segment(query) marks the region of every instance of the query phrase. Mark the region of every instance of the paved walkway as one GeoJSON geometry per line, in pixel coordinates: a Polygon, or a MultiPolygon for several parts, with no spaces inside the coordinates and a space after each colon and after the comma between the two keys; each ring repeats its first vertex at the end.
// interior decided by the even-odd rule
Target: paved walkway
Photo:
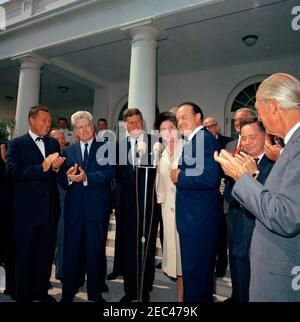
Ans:
{"type": "MultiPolygon", "coordinates": [[[[164,274],[162,270],[156,269],[155,280],[153,290],[150,295],[150,302],[176,302],[176,282],[174,281],[164,274]]],[[[109,293],[103,293],[103,297],[109,302],[118,302],[124,294],[123,287],[123,280],[121,277],[111,281],[106,281],[109,289],[109,293]]],[[[215,302],[222,301],[231,295],[231,282],[228,270],[225,278],[216,278],[215,297],[215,302]]],[[[110,222],[106,251],[107,257],[107,271],[109,274],[112,270],[113,264],[114,246],[115,224],[114,216],[112,214],[110,222]]],[[[55,267],[53,265],[53,271],[51,281],[53,288],[48,292],[52,295],[59,301],[61,298],[61,284],[54,276],[55,267]]],[[[87,302],[87,295],[85,286],[84,285],[76,296],[74,301],[79,302],[87,302]]],[[[161,249],[159,240],[157,240],[156,262],[161,261],[161,249]]],[[[0,302],[12,302],[12,300],[7,296],[3,294],[3,290],[0,289],[0,302]]]]}

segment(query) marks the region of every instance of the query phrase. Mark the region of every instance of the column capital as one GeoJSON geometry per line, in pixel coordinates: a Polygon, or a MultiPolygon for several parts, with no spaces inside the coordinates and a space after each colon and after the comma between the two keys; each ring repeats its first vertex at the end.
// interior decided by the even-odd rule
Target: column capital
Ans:
{"type": "Polygon", "coordinates": [[[17,60],[20,62],[21,66],[21,68],[36,69],[41,69],[45,64],[48,65],[51,63],[46,59],[41,56],[28,52],[30,53],[26,53],[18,55],[17,55],[11,58],[11,60],[17,60]]]}
{"type": "Polygon", "coordinates": [[[127,25],[120,30],[127,34],[132,38],[133,42],[141,40],[159,40],[166,39],[168,35],[167,35],[166,31],[153,21],[153,19],[148,19],[139,22],[127,25]]]}

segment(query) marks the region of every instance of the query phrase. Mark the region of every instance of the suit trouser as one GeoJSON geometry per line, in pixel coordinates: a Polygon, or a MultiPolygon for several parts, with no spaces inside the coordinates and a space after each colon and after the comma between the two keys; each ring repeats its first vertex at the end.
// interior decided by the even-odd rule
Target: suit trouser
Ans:
{"type": "Polygon", "coordinates": [[[194,236],[188,235],[186,236],[180,235],[180,243],[182,266],[184,293],[184,302],[211,302],[213,299],[214,273],[216,253],[216,236],[209,234],[203,237],[200,233],[194,236]]]}
{"type": "Polygon", "coordinates": [[[228,264],[227,253],[227,230],[226,215],[225,215],[222,210],[221,214],[220,227],[217,245],[217,251],[216,268],[216,272],[221,273],[225,273],[228,264]]]}
{"type": "Polygon", "coordinates": [[[30,226],[25,224],[16,224],[15,227],[16,247],[15,268],[15,281],[16,301],[22,302],[29,301],[46,296],[48,292],[49,281],[51,276],[52,263],[54,255],[57,226],[57,220],[55,216],[49,216],[48,223],[34,226],[30,226]]]}
{"type": "Polygon", "coordinates": [[[232,300],[239,302],[249,302],[249,296],[250,274],[250,260],[248,255],[246,256],[240,257],[229,254],[229,260],[231,276],[232,284],[232,300]]]}
{"type": "Polygon", "coordinates": [[[121,233],[122,235],[122,229],[126,228],[124,227],[122,228],[120,223],[120,219],[119,216],[120,216],[118,207],[116,207],[115,210],[116,229],[115,234],[115,240],[114,257],[113,272],[117,274],[118,275],[123,275],[122,264],[122,238],[121,233]]]}
{"type": "Polygon", "coordinates": [[[105,274],[105,261],[104,250],[106,231],[107,219],[94,220],[84,221],[82,217],[81,222],[75,221],[69,221],[65,219],[63,267],[63,279],[62,298],[67,301],[72,301],[78,290],[79,284],[83,274],[87,273],[87,291],[89,300],[98,300],[101,296],[101,288],[104,282],[105,274]]]}

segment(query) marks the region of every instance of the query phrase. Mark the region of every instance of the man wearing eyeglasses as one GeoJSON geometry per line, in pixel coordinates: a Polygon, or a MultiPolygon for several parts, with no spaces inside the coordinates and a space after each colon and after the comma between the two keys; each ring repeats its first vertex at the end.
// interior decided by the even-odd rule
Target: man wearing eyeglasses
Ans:
{"type": "Polygon", "coordinates": [[[207,117],[203,122],[203,124],[211,134],[215,136],[215,137],[218,141],[222,149],[224,149],[227,144],[233,140],[231,137],[229,137],[222,135],[219,133],[220,129],[219,125],[216,119],[212,117],[207,117]]]}

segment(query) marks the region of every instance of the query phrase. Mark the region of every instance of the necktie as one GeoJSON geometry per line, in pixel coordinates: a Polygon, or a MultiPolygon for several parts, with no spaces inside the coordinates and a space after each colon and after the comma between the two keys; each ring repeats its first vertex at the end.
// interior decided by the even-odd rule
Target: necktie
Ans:
{"type": "Polygon", "coordinates": [[[85,170],[86,168],[88,157],[88,143],[85,143],[84,155],[83,160],[83,166],[85,170]]]}
{"type": "Polygon", "coordinates": [[[254,160],[256,163],[256,165],[258,165],[259,159],[260,158],[254,158],[254,160]]]}
{"type": "Polygon", "coordinates": [[[133,167],[138,164],[137,160],[139,156],[137,150],[137,146],[138,142],[137,138],[134,142],[133,151],[133,167]]]}
{"type": "Polygon", "coordinates": [[[238,146],[236,148],[234,152],[234,154],[238,154],[241,150],[242,147],[241,142],[240,142],[238,146]]]}
{"type": "Polygon", "coordinates": [[[44,137],[37,137],[35,140],[36,142],[43,141],[44,143],[44,137]]]}

